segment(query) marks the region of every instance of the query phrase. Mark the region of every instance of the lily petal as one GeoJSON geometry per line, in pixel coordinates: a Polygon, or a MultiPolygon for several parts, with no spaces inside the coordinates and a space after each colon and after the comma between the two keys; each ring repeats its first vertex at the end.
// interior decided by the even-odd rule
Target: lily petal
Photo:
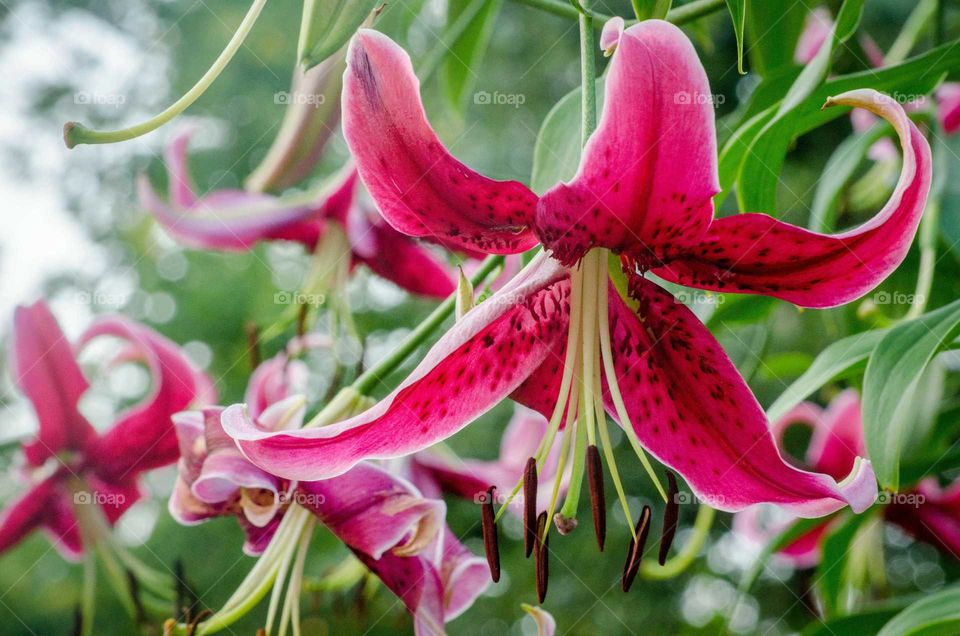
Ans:
{"type": "Polygon", "coordinates": [[[438,259],[424,246],[420,245],[413,239],[399,232],[383,220],[371,222],[363,211],[353,215],[359,221],[349,225],[348,235],[351,241],[354,257],[378,275],[412,293],[437,298],[445,298],[454,292],[456,286],[449,267],[438,259]],[[364,234],[363,240],[358,240],[357,233],[364,234]]]}
{"type": "Polygon", "coordinates": [[[960,83],[956,82],[946,82],[939,87],[935,93],[936,97],[938,116],[944,131],[948,134],[952,134],[960,130],[960,83]]]}
{"type": "Polygon", "coordinates": [[[807,15],[794,54],[794,60],[797,64],[804,65],[809,64],[819,51],[828,37],[831,37],[834,24],[830,11],[824,7],[817,7],[807,15]]]}
{"type": "Polygon", "coordinates": [[[343,96],[343,131],[363,181],[386,219],[394,228],[407,235],[427,238],[452,248],[503,254],[523,252],[538,242],[528,227],[532,219],[536,195],[519,182],[491,180],[475,172],[453,157],[442,144],[428,122],[419,95],[419,85],[408,54],[384,34],[361,28],[350,44],[343,96]]]}
{"type": "MultiPolygon", "coordinates": [[[[765,519],[769,513],[785,515],[781,510],[769,510],[767,506],[762,504],[749,507],[735,514],[733,520],[733,530],[759,547],[765,545],[787,529],[793,522],[792,518],[782,519],[778,522],[765,519]]],[[[820,543],[830,525],[829,521],[816,526],[780,550],[777,555],[787,561],[796,568],[810,568],[819,563],[821,556],[820,543]]]]}
{"type": "Polygon", "coordinates": [[[364,413],[334,425],[288,432],[268,433],[251,426],[241,404],[229,407],[223,414],[224,429],[237,440],[246,457],[264,469],[285,478],[309,481],[339,475],[364,459],[385,459],[415,452],[447,438],[516,390],[535,370],[542,366],[559,341],[565,340],[569,303],[569,284],[566,270],[541,253],[509,284],[466,314],[434,345],[414,371],[392,393],[364,413]]]}
{"type": "Polygon", "coordinates": [[[7,506],[0,518],[0,553],[10,549],[34,530],[49,524],[54,528],[52,532],[58,540],[57,545],[66,556],[74,559],[82,550],[78,537],[79,533],[68,529],[56,515],[56,500],[67,495],[62,488],[60,475],[53,475],[34,486],[17,500],[7,506]]]}
{"type": "Polygon", "coordinates": [[[403,557],[392,554],[386,554],[379,559],[374,559],[368,555],[355,550],[357,556],[366,567],[379,577],[386,587],[392,591],[404,604],[413,618],[415,636],[443,636],[447,633],[444,628],[443,585],[438,571],[429,560],[422,557],[403,557]]]}
{"type": "Polygon", "coordinates": [[[485,559],[476,555],[460,543],[448,525],[442,534],[438,536],[438,555],[435,560],[439,565],[440,576],[444,592],[444,618],[447,623],[468,610],[478,596],[485,591],[491,582],[490,571],[485,559]]]}
{"type": "Polygon", "coordinates": [[[713,218],[713,195],[719,191],[713,105],[707,77],[691,42],[676,26],[664,21],[648,20],[625,29],[606,75],[604,109],[597,128],[584,148],[580,166],[572,181],[555,186],[543,195],[536,208],[535,231],[543,243],[565,264],[575,263],[588,249],[599,246],[630,255],[645,263],[697,243],[713,218]]]}
{"type": "Polygon", "coordinates": [[[12,369],[13,380],[31,402],[38,417],[39,427],[36,440],[24,445],[23,449],[28,463],[38,466],[61,451],[83,451],[97,434],[76,407],[88,384],[76,361],[74,352],[45,302],[39,301],[32,305],[16,308],[14,316],[12,369]]]}
{"type": "Polygon", "coordinates": [[[831,476],[799,470],[784,461],[767,426],[764,412],[724,351],[696,316],[673,296],[644,278],[633,279],[631,293],[639,304],[641,321],[612,286],[609,293],[611,340],[618,382],[636,433],[642,445],[664,463],[678,471],[702,501],[720,510],[735,511],[756,503],[775,503],[801,517],[819,517],[849,504],[858,513],[871,505],[876,497],[876,482],[868,460],[863,460],[845,482],[839,484],[831,476]]]}
{"type": "Polygon", "coordinates": [[[687,286],[725,292],[756,293],[775,297],[806,307],[832,307],[855,300],[874,288],[903,261],[915,235],[930,190],[932,162],[929,144],[896,101],[873,90],[863,89],[848,92],[832,99],[827,103],[862,107],[888,120],[898,134],[904,155],[900,177],[894,192],[881,211],[859,228],[835,235],[819,234],[778,220],[764,214],[750,213],[715,220],[701,244],[690,252],[652,270],[661,278],[687,286]]]}
{"type": "Polygon", "coordinates": [[[446,507],[442,501],[426,499],[409,483],[370,463],[362,463],[340,476],[320,481],[301,482],[296,496],[297,502],[309,509],[339,538],[351,548],[377,560],[388,553],[406,556],[418,553],[431,543],[442,528],[446,507]]]}
{"type": "Polygon", "coordinates": [[[139,353],[139,358],[146,366],[151,376],[153,388],[151,395],[121,415],[114,426],[91,442],[88,462],[98,475],[111,482],[120,483],[131,478],[141,471],[175,462],[179,455],[177,436],[171,419],[174,414],[187,408],[194,402],[208,403],[216,400],[210,379],[195,368],[174,343],[148,328],[118,316],[100,318],[81,336],[79,347],[100,336],[114,336],[122,339],[139,353]]]}

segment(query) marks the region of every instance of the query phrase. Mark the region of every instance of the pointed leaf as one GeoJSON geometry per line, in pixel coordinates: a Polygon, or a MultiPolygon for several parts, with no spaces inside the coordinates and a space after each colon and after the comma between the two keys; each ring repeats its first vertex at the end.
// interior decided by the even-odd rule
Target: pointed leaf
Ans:
{"type": "Polygon", "coordinates": [[[747,0],[726,0],[727,7],[732,19],[737,46],[738,64],[738,73],[745,74],[743,63],[744,41],[744,31],[746,22],[747,0]]]}
{"type": "Polygon", "coordinates": [[[843,607],[843,595],[849,581],[849,570],[848,566],[859,532],[867,522],[875,518],[868,514],[848,516],[842,524],[833,527],[822,544],[822,556],[814,577],[824,609],[825,616],[832,617],[843,607]]]}
{"type": "Polygon", "coordinates": [[[469,24],[459,37],[452,43],[447,51],[441,71],[441,79],[444,97],[451,108],[458,112],[462,112],[468,96],[474,88],[477,77],[477,70],[486,51],[493,32],[493,27],[502,5],[502,0],[475,0],[471,3],[459,2],[450,3],[448,11],[448,28],[455,26],[458,20],[469,19],[469,24]]]}
{"type": "Polygon", "coordinates": [[[864,430],[868,450],[881,485],[896,491],[899,486],[899,468],[901,452],[908,440],[909,429],[915,425],[916,411],[914,398],[921,376],[934,356],[950,344],[960,333],[960,300],[913,320],[899,324],[889,330],[878,344],[866,368],[863,392],[863,408],[864,430]]]}
{"type": "Polygon", "coordinates": [[[877,636],[914,636],[935,634],[939,635],[956,634],[960,629],[960,586],[953,586],[922,598],[898,614],[882,628],[877,636]]]}
{"type": "Polygon", "coordinates": [[[866,360],[886,332],[882,330],[874,330],[849,336],[833,343],[822,351],[802,376],[787,388],[767,410],[767,416],[770,421],[777,421],[798,404],[820,387],[866,360]]]}
{"type": "Polygon", "coordinates": [[[343,46],[353,35],[376,6],[378,0],[305,0],[298,49],[298,60],[308,69],[328,58],[343,46]]]}

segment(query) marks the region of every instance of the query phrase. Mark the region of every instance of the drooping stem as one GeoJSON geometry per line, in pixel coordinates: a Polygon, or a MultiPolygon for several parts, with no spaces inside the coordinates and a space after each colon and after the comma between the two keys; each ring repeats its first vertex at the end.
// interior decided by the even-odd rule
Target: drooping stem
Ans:
{"type": "Polygon", "coordinates": [[[89,129],[76,122],[69,122],[64,127],[64,141],[69,149],[81,144],[96,144],[113,143],[133,139],[157,129],[181,113],[199,98],[217,78],[240,48],[256,22],[267,0],[254,0],[246,15],[226,46],[213,64],[194,86],[165,110],[153,117],[141,123],[127,128],[110,131],[97,131],[89,129]]]}

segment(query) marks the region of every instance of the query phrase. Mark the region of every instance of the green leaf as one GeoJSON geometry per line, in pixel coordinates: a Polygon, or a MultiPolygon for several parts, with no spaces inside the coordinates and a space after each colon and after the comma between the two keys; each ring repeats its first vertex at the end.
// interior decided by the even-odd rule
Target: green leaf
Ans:
{"type": "Polygon", "coordinates": [[[874,330],[852,335],[832,343],[821,352],[807,370],[779,396],[775,402],[767,409],[767,416],[770,421],[776,421],[782,417],[791,409],[823,385],[865,361],[886,333],[882,330],[874,330]]]}
{"type": "Polygon", "coordinates": [[[876,475],[882,486],[896,491],[899,486],[899,467],[902,450],[908,441],[909,428],[915,425],[916,409],[913,402],[921,376],[934,356],[950,344],[960,332],[960,300],[912,320],[901,323],[890,329],[878,344],[867,365],[863,390],[863,423],[867,449],[876,475]]]}
{"type": "MultiPolygon", "coordinates": [[[[541,194],[559,182],[569,180],[576,172],[580,160],[581,146],[579,133],[581,122],[581,89],[578,87],[559,100],[547,115],[542,124],[535,143],[531,181],[531,190],[541,194]]],[[[597,101],[598,112],[602,109],[604,81],[601,77],[596,83],[597,101]]]]}
{"type": "Polygon", "coordinates": [[[323,61],[343,46],[353,35],[374,9],[379,0],[305,0],[298,46],[298,60],[308,69],[323,61]]]}
{"type": "Polygon", "coordinates": [[[802,636],[861,636],[878,632],[887,622],[907,605],[908,601],[900,597],[882,604],[866,609],[855,614],[826,621],[816,621],[802,632],[802,636]]]}
{"type": "Polygon", "coordinates": [[[747,0],[726,0],[727,7],[732,19],[735,36],[736,40],[738,56],[738,73],[745,74],[743,63],[744,39],[744,31],[746,22],[747,0]]]}
{"type": "Polygon", "coordinates": [[[850,136],[837,147],[825,166],[815,194],[808,227],[812,230],[820,232],[828,232],[833,231],[842,193],[844,189],[851,180],[872,146],[880,139],[892,131],[892,127],[886,122],[880,121],[864,133],[850,136]]]}
{"type": "Polygon", "coordinates": [[[833,527],[822,544],[822,556],[814,578],[823,607],[825,616],[830,617],[835,616],[843,607],[843,598],[851,581],[851,567],[862,553],[854,544],[865,524],[875,518],[869,514],[851,515],[840,525],[833,527]]]}
{"type": "Polygon", "coordinates": [[[458,112],[462,111],[476,83],[478,68],[486,51],[493,32],[493,27],[502,5],[502,0],[481,0],[479,7],[474,15],[469,15],[474,3],[460,2],[449,3],[448,18],[448,28],[456,25],[457,20],[469,18],[469,24],[460,36],[450,45],[441,69],[441,82],[444,97],[449,107],[458,112]]]}
{"type": "MultiPolygon", "coordinates": [[[[788,113],[770,120],[754,138],[748,151],[742,153],[743,159],[737,178],[737,191],[741,210],[770,212],[776,209],[776,191],[780,172],[793,139],[813,129],[848,113],[850,108],[822,108],[828,97],[854,89],[871,88],[882,91],[916,95],[927,94],[939,84],[944,73],[952,69],[960,68],[960,46],[950,42],[897,65],[838,77],[825,82],[788,113]]],[[[760,115],[747,124],[753,124],[760,115]]]]}
{"type": "Polygon", "coordinates": [[[751,3],[745,19],[745,35],[750,44],[747,48],[751,63],[751,69],[766,77],[782,68],[793,64],[793,54],[808,11],[807,3],[799,2],[779,2],[761,1],[751,3]]]}
{"type": "Polygon", "coordinates": [[[953,635],[960,632],[960,586],[953,586],[922,598],[895,616],[878,632],[878,636],[914,636],[953,635]]]}
{"type": "MultiPolygon", "coordinates": [[[[633,9],[637,19],[641,21],[649,19],[665,19],[672,5],[672,0],[632,0],[633,9]]],[[[577,0],[570,0],[575,2],[577,0]]]]}

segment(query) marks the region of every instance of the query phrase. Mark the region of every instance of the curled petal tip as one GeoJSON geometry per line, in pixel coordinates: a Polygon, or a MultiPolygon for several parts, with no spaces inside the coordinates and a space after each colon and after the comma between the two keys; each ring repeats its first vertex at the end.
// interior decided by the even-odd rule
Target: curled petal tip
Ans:
{"type": "Polygon", "coordinates": [[[605,57],[610,57],[614,52],[624,32],[625,24],[623,17],[615,16],[606,22],[602,30],[599,44],[603,52],[605,57]]]}
{"type": "Polygon", "coordinates": [[[843,480],[839,484],[840,491],[854,512],[860,513],[866,510],[875,502],[878,492],[876,479],[870,460],[861,457],[857,457],[850,474],[843,480]]]}

